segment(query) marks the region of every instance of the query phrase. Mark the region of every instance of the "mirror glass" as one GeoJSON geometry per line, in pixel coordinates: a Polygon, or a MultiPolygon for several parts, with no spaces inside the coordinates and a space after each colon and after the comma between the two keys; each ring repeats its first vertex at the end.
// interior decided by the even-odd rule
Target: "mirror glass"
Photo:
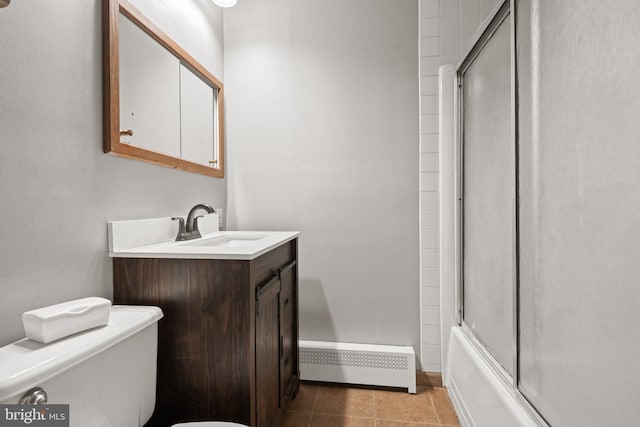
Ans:
{"type": "Polygon", "coordinates": [[[212,74],[125,0],[105,0],[105,12],[105,119],[105,152],[166,166],[223,178],[223,124],[222,84],[212,74]]]}
{"type": "Polygon", "coordinates": [[[216,165],[217,157],[215,128],[217,127],[216,115],[214,113],[217,103],[217,91],[209,86],[183,65],[180,65],[179,71],[181,96],[180,111],[181,135],[182,148],[181,157],[195,163],[207,165],[211,164],[216,165]]]}
{"type": "Polygon", "coordinates": [[[180,98],[179,73],[180,62],[176,57],[150,37],[126,17],[119,15],[120,91],[120,129],[132,129],[133,135],[122,135],[121,142],[126,143],[176,157],[180,157],[180,98]]]}

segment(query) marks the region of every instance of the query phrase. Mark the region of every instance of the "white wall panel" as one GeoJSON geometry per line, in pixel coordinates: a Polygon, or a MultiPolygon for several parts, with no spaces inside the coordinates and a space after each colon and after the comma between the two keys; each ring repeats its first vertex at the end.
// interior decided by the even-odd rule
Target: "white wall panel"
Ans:
{"type": "Polygon", "coordinates": [[[639,255],[640,219],[640,121],[638,117],[640,56],[634,46],[640,46],[640,4],[635,0],[604,2],[523,0],[518,2],[520,91],[521,215],[520,390],[553,426],[637,425],[640,414],[637,398],[640,387],[640,343],[635,332],[640,319],[639,255]]]}
{"type": "Polygon", "coordinates": [[[300,229],[300,334],[303,339],[385,344],[410,345],[420,352],[418,156],[419,142],[418,1],[354,0],[347,1],[243,0],[225,12],[225,50],[229,187],[229,228],[254,229],[300,229]]]}

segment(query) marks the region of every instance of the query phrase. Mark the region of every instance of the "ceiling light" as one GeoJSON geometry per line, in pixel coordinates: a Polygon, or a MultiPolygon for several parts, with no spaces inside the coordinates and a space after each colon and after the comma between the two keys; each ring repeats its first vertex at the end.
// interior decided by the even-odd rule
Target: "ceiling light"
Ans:
{"type": "Polygon", "coordinates": [[[213,0],[214,4],[215,4],[221,7],[230,7],[234,6],[237,2],[237,0],[213,0]]]}

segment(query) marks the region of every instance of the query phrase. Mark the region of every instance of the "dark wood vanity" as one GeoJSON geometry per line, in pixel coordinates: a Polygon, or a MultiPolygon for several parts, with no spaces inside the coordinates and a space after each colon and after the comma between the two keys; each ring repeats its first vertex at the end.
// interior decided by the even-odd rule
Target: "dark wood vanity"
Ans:
{"type": "Polygon", "coordinates": [[[288,402],[297,393],[299,374],[298,349],[298,292],[297,239],[293,239],[251,260],[188,259],[180,258],[114,258],[114,304],[155,305],[162,308],[165,316],[159,323],[157,400],[154,415],[147,425],[167,427],[176,422],[197,421],[232,421],[252,426],[265,427],[276,426],[288,402]]]}

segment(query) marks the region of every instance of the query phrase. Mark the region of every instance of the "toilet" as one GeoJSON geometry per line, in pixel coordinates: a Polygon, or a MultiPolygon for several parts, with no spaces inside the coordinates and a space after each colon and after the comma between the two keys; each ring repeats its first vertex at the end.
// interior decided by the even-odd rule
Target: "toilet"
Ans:
{"type": "MultiPolygon", "coordinates": [[[[28,391],[40,396],[45,392],[49,404],[69,404],[70,427],[141,427],[150,419],[154,410],[156,390],[157,324],[164,314],[159,307],[112,306],[108,325],[73,335],[48,344],[41,344],[26,338],[0,348],[0,404],[17,404],[28,391]],[[34,392],[35,387],[44,391],[34,392]]],[[[172,427],[238,427],[243,425],[229,422],[207,421],[176,424],[172,427]]]]}

